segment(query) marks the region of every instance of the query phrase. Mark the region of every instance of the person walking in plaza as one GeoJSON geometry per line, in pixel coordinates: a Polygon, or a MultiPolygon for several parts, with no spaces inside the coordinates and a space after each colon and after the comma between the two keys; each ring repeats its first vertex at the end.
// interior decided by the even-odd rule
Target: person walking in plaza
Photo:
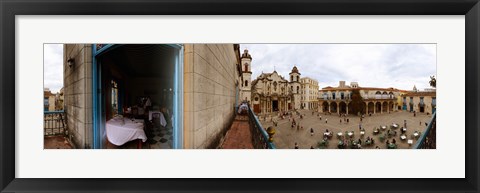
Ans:
{"type": "Polygon", "coordinates": [[[319,119],[322,120],[322,116],[319,116],[319,119]]]}
{"type": "Polygon", "coordinates": [[[342,123],[342,119],[338,120],[341,122],[339,123],[342,123]]]}
{"type": "Polygon", "coordinates": [[[298,149],[299,149],[299,146],[297,142],[295,142],[295,147],[293,148],[298,149]]]}
{"type": "Polygon", "coordinates": [[[311,128],[310,133],[311,131],[311,136],[313,136],[314,132],[313,128],[311,128]]]}
{"type": "Polygon", "coordinates": [[[313,145],[312,147],[311,145],[310,149],[314,149],[313,145]]]}
{"type": "Polygon", "coordinates": [[[328,123],[328,118],[326,118],[325,121],[325,123],[328,123]]]}

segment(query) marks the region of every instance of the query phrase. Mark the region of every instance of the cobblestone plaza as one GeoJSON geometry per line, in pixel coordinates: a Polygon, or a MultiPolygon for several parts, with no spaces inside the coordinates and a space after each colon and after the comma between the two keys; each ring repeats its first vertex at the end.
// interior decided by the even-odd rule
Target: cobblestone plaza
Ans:
{"type": "Polygon", "coordinates": [[[389,113],[366,115],[364,119],[360,122],[360,116],[348,115],[344,118],[332,113],[331,115],[315,112],[308,110],[300,110],[299,113],[305,116],[301,120],[299,115],[292,115],[296,122],[303,128],[297,129],[297,127],[292,128],[288,116],[282,119],[277,116],[267,116],[267,118],[260,116],[259,118],[262,125],[266,128],[274,125],[274,121],[277,120],[276,132],[274,136],[274,143],[278,149],[293,149],[297,142],[300,149],[318,148],[324,136],[323,135],[327,128],[333,135],[328,142],[327,149],[337,149],[338,142],[337,133],[342,132],[354,131],[354,135],[350,139],[356,140],[361,139],[362,143],[362,149],[373,149],[377,146],[381,149],[387,149],[386,140],[392,141],[395,138],[398,149],[405,149],[412,148],[417,141],[413,134],[416,131],[424,133],[427,127],[425,123],[429,123],[432,116],[431,114],[417,113],[415,117],[413,113],[401,111],[389,113]],[[388,131],[393,122],[399,125],[396,136],[387,137],[383,143],[379,137],[388,131]],[[400,129],[404,123],[405,119],[407,124],[406,139],[404,140],[400,139],[401,134],[400,129]],[[385,130],[380,129],[382,133],[375,135],[373,133],[375,127],[388,126],[385,130]],[[375,144],[366,146],[364,143],[367,137],[373,137],[375,144]],[[364,136],[360,136],[359,124],[366,130],[364,136]],[[406,142],[411,139],[413,140],[413,145],[410,145],[406,142]],[[314,131],[313,137],[311,134],[311,127],[314,131]],[[346,118],[349,122],[344,122],[346,118]]]}

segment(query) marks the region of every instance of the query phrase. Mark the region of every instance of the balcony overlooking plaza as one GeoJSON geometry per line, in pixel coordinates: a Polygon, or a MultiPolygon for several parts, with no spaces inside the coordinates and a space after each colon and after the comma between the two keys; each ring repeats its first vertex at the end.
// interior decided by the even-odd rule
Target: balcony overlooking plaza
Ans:
{"type": "Polygon", "coordinates": [[[74,148],[74,147],[68,138],[68,135],[66,114],[63,110],[61,111],[45,111],[44,114],[44,149],[70,149],[74,148]]]}

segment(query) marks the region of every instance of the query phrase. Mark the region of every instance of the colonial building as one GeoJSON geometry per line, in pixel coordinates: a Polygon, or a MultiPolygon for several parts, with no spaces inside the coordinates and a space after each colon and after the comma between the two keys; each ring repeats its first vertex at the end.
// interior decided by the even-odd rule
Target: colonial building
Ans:
{"type": "Polygon", "coordinates": [[[302,89],[302,95],[301,99],[302,109],[308,109],[312,110],[318,108],[318,92],[319,88],[318,81],[314,79],[308,77],[304,77],[300,79],[300,81],[302,86],[301,91],[302,89]]]}
{"type": "Polygon", "coordinates": [[[243,54],[241,56],[241,68],[242,68],[241,72],[241,76],[242,80],[240,90],[240,98],[243,102],[244,101],[250,102],[252,93],[251,92],[251,77],[252,73],[251,70],[251,66],[252,58],[247,49],[245,49],[243,54]]]}
{"type": "Polygon", "coordinates": [[[252,83],[252,100],[253,108],[255,113],[269,113],[279,111],[285,111],[293,109],[299,109],[301,105],[301,91],[300,74],[296,66],[295,66],[289,74],[290,76],[290,81],[286,80],[283,76],[279,75],[275,70],[271,73],[263,73],[256,78],[252,83]]]}
{"type": "Polygon", "coordinates": [[[54,111],[56,110],[55,99],[56,99],[56,95],[51,92],[49,88],[44,88],[44,111],[54,111]]]}
{"type": "Polygon", "coordinates": [[[414,87],[415,88],[411,91],[406,93],[402,96],[402,109],[406,110],[407,111],[421,113],[429,113],[433,114],[435,112],[436,108],[436,90],[434,89],[425,89],[424,91],[420,91],[414,87]]]}
{"type": "Polygon", "coordinates": [[[352,93],[357,90],[363,101],[359,107],[358,112],[375,114],[376,113],[387,113],[399,110],[397,99],[403,91],[395,88],[382,88],[364,87],[360,87],[357,82],[353,82],[349,85],[345,85],[345,81],[340,81],[338,87],[326,87],[319,91],[320,98],[318,99],[321,106],[320,112],[325,112],[349,114],[353,112],[354,108],[352,104],[352,93]]]}

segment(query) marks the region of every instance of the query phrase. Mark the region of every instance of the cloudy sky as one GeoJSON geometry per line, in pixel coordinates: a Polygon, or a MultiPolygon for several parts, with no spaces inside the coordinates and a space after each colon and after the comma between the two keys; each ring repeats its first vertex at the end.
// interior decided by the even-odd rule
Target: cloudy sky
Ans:
{"type": "MultiPolygon", "coordinates": [[[[288,79],[288,74],[295,64],[303,77],[307,76],[318,80],[320,88],[328,86],[338,86],[338,81],[345,80],[348,84],[353,81],[357,81],[361,87],[393,87],[406,90],[411,90],[415,84],[419,89],[429,88],[429,76],[436,75],[436,44],[430,44],[241,44],[242,53],[246,47],[252,57],[252,80],[263,72],[273,72],[274,68],[281,75],[288,79]]],[[[58,92],[63,86],[63,44],[44,44],[44,87],[49,88],[54,93],[58,92]]]]}
{"type": "Polygon", "coordinates": [[[54,93],[59,92],[63,85],[63,44],[44,44],[44,88],[48,88],[54,93]]]}
{"type": "Polygon", "coordinates": [[[393,87],[406,90],[411,90],[415,84],[418,89],[430,88],[429,84],[430,76],[436,74],[436,44],[241,44],[241,53],[244,49],[248,49],[252,57],[252,81],[262,73],[273,72],[274,68],[281,75],[288,79],[291,70],[295,64],[300,72],[302,77],[308,76],[319,81],[319,87],[322,88],[328,86],[338,86],[339,80],[345,80],[348,85],[352,82],[358,82],[360,87],[393,87]]]}

